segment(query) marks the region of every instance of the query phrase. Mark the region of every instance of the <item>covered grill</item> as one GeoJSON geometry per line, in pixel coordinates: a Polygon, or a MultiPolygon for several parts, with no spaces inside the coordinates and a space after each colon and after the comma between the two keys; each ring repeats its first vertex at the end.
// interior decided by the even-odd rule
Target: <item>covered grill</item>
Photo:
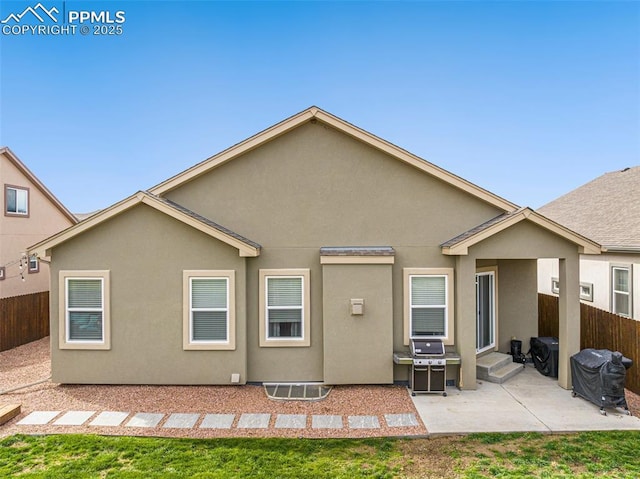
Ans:
{"type": "Polygon", "coordinates": [[[410,380],[411,391],[412,395],[419,393],[441,393],[446,397],[446,362],[444,345],[441,339],[413,339],[410,344],[412,359],[412,364],[410,380]]]}

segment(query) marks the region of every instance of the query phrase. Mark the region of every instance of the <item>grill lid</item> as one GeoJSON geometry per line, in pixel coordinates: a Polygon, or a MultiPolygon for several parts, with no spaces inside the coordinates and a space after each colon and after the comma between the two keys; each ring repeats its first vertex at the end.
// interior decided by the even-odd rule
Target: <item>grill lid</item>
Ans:
{"type": "Polygon", "coordinates": [[[445,354],[444,345],[441,339],[430,339],[426,340],[422,339],[415,339],[411,341],[411,351],[412,355],[417,356],[442,356],[445,354]]]}

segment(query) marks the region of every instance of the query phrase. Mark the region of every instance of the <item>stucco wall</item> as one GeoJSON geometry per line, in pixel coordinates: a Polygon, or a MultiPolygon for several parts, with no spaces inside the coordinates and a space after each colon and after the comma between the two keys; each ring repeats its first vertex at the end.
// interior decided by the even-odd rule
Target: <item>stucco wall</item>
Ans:
{"type": "Polygon", "coordinates": [[[241,382],[246,382],[246,360],[245,259],[239,257],[237,250],[144,205],[139,205],[119,216],[54,249],[51,325],[53,381],[62,383],[229,384],[233,373],[240,373],[241,382]],[[206,270],[211,269],[231,269],[236,271],[236,351],[184,351],[182,334],[183,316],[182,282],[184,270],[206,270]],[[76,350],[60,350],[57,346],[59,327],[57,274],[61,270],[110,270],[111,284],[111,349],[104,351],[76,350]]]}
{"type": "Polygon", "coordinates": [[[510,352],[510,340],[514,338],[522,341],[524,354],[528,351],[530,338],[538,336],[538,315],[536,269],[536,260],[504,260],[498,262],[499,277],[498,282],[498,288],[499,292],[498,303],[500,319],[498,327],[498,351],[505,352],[510,352]]]}
{"type": "Polygon", "coordinates": [[[393,382],[393,364],[391,360],[393,349],[392,265],[353,264],[349,265],[325,264],[323,268],[324,363],[324,381],[330,384],[381,384],[393,382]],[[364,299],[364,315],[351,315],[349,302],[353,299],[364,299]]]}
{"type": "MultiPolygon", "coordinates": [[[[393,349],[406,351],[402,331],[402,269],[406,267],[453,267],[455,258],[443,256],[439,245],[450,238],[499,214],[500,210],[320,123],[309,123],[167,194],[169,198],[261,244],[263,248],[261,255],[247,261],[248,313],[248,373],[250,381],[270,381],[323,380],[323,313],[322,272],[319,249],[324,246],[391,246],[397,251],[393,268],[393,349]],[[311,346],[304,348],[260,348],[258,342],[258,270],[268,268],[311,268],[311,346]]],[[[404,370],[398,369],[398,379],[407,379],[404,370]]]]}

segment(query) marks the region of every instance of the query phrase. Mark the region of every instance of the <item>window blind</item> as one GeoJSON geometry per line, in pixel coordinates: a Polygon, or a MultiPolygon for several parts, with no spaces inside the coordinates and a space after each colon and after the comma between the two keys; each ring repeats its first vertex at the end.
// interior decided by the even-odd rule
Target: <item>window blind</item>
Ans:
{"type": "Polygon", "coordinates": [[[193,311],[193,322],[192,339],[196,341],[227,341],[227,311],[193,311]]]}
{"type": "Polygon", "coordinates": [[[445,305],[446,299],[446,283],[444,277],[436,276],[412,276],[411,302],[413,306],[445,305]]]}
{"type": "Polygon", "coordinates": [[[267,288],[268,292],[267,297],[268,306],[278,306],[282,307],[291,306],[302,306],[302,278],[296,277],[285,277],[281,278],[268,278],[267,288]]]}
{"type": "Polygon", "coordinates": [[[68,335],[68,340],[83,341],[101,341],[103,338],[103,284],[102,279],[96,278],[86,279],[67,279],[67,286],[68,335]]]}
{"type": "Polygon", "coordinates": [[[227,308],[227,280],[224,278],[215,278],[213,279],[192,279],[192,308],[227,308]]]}
{"type": "Polygon", "coordinates": [[[228,278],[191,278],[191,341],[226,341],[228,337],[228,278]]]}

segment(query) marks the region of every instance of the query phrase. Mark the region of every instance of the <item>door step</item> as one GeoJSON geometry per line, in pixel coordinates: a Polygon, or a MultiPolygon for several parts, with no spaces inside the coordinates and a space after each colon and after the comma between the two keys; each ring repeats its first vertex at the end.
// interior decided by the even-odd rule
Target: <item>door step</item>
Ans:
{"type": "Polygon", "coordinates": [[[513,358],[511,355],[497,352],[493,352],[476,359],[476,372],[477,378],[486,381],[501,384],[518,374],[524,369],[522,364],[513,362],[513,358]]]}

